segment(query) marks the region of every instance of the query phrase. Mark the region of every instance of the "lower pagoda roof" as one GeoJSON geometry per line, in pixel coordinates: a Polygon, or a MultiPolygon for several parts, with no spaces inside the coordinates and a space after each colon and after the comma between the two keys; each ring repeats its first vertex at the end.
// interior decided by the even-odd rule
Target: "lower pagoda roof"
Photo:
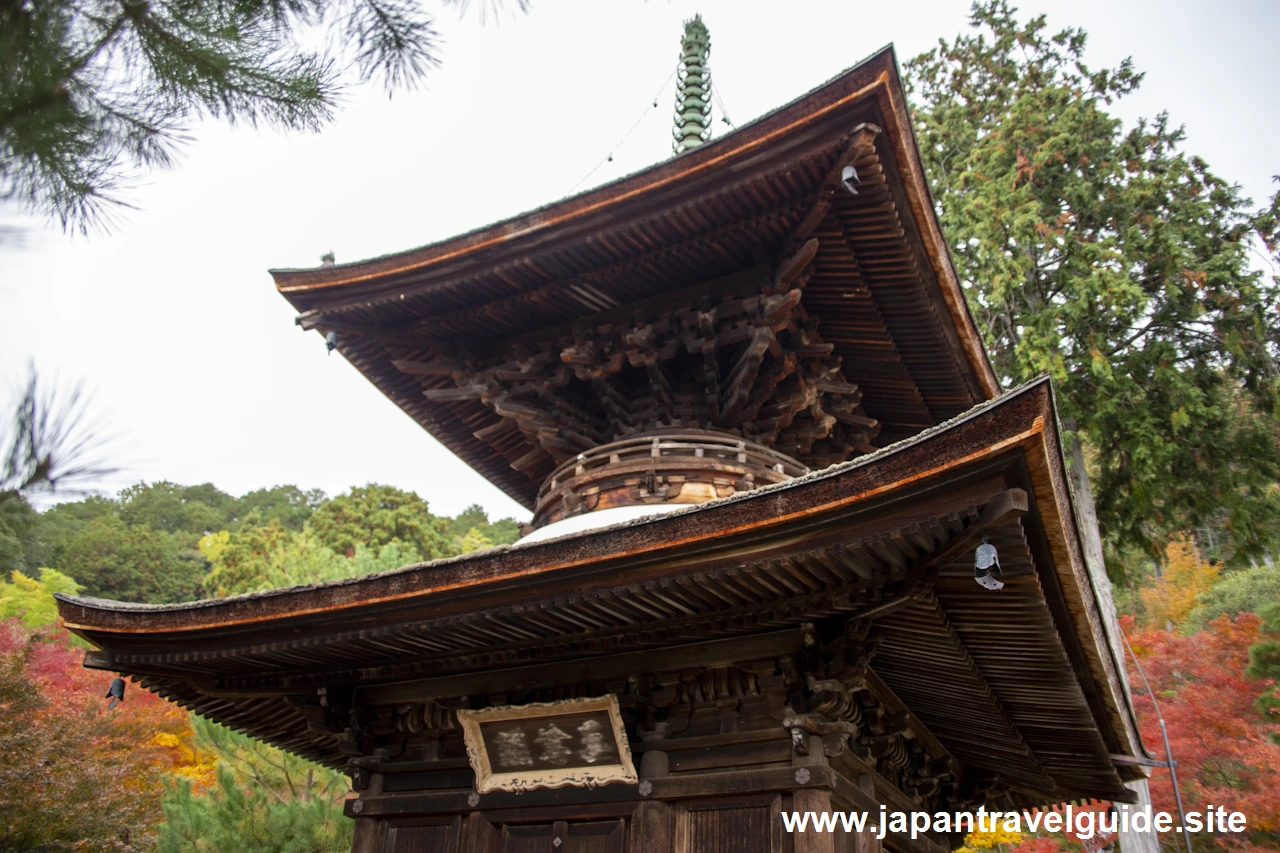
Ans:
{"type": "Polygon", "coordinates": [[[638,672],[679,661],[694,666],[751,658],[779,637],[851,624],[872,643],[869,675],[897,695],[915,722],[967,775],[993,778],[1028,804],[1092,797],[1127,800],[1142,752],[1107,601],[1090,579],[1068,487],[1050,384],[1043,378],[978,406],[956,418],[870,455],[795,479],[660,517],[547,541],[503,547],[351,580],[176,605],[140,605],[59,594],[59,611],[65,626],[94,645],[85,665],[129,675],[143,687],[202,715],[298,754],[340,767],[348,759],[338,736],[315,724],[319,696],[343,691],[374,707],[427,698],[485,697],[510,674],[548,684],[585,677],[603,661],[621,661],[638,672]],[[985,539],[997,548],[1006,586],[992,592],[974,581],[974,549],[985,539]]]}

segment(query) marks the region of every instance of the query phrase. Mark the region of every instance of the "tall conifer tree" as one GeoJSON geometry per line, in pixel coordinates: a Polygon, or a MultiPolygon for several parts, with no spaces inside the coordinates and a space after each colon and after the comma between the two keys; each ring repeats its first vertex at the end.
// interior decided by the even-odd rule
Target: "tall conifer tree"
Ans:
{"type": "Polygon", "coordinates": [[[994,0],[973,6],[971,35],[962,35],[910,61],[907,72],[920,148],[959,274],[1002,380],[1010,384],[1045,372],[1053,375],[1076,467],[1088,460],[1111,571],[1122,573],[1126,554],[1159,555],[1162,544],[1177,532],[1209,527],[1229,529],[1229,556],[1244,560],[1271,546],[1280,530],[1275,484],[1280,471],[1277,442],[1276,283],[1251,269],[1249,242],[1260,224],[1239,189],[1213,174],[1204,160],[1183,150],[1184,133],[1164,114],[1126,129],[1107,109],[1138,86],[1142,78],[1127,60],[1115,69],[1093,70],[1083,63],[1087,34],[1076,28],[1050,34],[1043,15],[1021,24],[1005,1],[994,0]]]}

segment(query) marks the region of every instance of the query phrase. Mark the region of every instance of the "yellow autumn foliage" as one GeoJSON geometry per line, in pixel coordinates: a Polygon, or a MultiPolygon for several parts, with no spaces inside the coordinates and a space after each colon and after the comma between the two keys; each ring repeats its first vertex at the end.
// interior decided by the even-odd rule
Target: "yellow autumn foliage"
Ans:
{"type": "Polygon", "coordinates": [[[163,731],[155,733],[149,742],[166,750],[170,764],[165,768],[171,773],[189,780],[197,788],[203,788],[211,784],[215,777],[217,759],[214,754],[193,745],[193,732],[188,728],[181,735],[163,731]]]}
{"type": "Polygon", "coordinates": [[[1178,539],[1169,543],[1166,548],[1164,573],[1140,593],[1149,624],[1153,627],[1162,628],[1169,624],[1180,625],[1196,605],[1200,595],[1208,591],[1218,579],[1220,569],[1203,561],[1194,544],[1185,539],[1178,539]]]}
{"type": "Polygon", "coordinates": [[[1002,849],[1008,849],[1022,842],[1026,838],[1023,833],[1007,831],[1001,827],[997,826],[989,830],[976,830],[965,836],[964,846],[958,849],[955,853],[974,853],[979,850],[1002,849]]]}

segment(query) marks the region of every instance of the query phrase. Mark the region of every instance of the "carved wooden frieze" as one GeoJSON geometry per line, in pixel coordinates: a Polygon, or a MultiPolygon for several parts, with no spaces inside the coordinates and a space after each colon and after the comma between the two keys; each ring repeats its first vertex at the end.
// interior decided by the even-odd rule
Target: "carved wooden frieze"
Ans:
{"type": "MultiPolygon", "coordinates": [[[[844,376],[841,358],[818,332],[818,317],[809,315],[802,303],[803,290],[815,265],[819,242],[811,238],[774,268],[757,268],[640,303],[580,319],[572,328],[559,327],[497,343],[489,356],[392,361],[401,372],[423,378],[425,396],[435,402],[479,401],[518,429],[538,449],[510,462],[525,473],[543,470],[548,459],[558,465],[612,441],[664,429],[707,430],[744,439],[798,460],[807,467],[822,467],[873,450],[880,424],[861,408],[862,391],[844,376]],[[440,381],[451,376],[454,387],[440,381]]],[[[510,439],[507,430],[489,426],[474,436],[498,444],[510,439]]]]}
{"type": "Polygon", "coordinates": [[[603,697],[458,711],[468,756],[476,777],[476,791],[482,794],[494,791],[519,791],[570,786],[589,787],[615,782],[638,782],[616,696],[603,697]]]}

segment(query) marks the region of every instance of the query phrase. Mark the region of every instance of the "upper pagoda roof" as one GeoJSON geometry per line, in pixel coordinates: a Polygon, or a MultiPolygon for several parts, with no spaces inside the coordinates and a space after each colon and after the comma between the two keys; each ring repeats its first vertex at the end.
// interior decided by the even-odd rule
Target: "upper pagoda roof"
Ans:
{"type": "MultiPolygon", "coordinates": [[[[299,310],[302,326],[339,334],[339,350],[378,387],[441,442],[515,499],[531,507],[543,477],[557,460],[535,458],[541,449],[528,431],[503,430],[503,419],[479,400],[458,393],[447,372],[423,367],[449,359],[482,359],[543,334],[615,326],[641,312],[651,315],[666,300],[693,300],[702,290],[728,292],[745,280],[778,277],[799,250],[808,264],[800,307],[843,370],[840,388],[856,387],[862,401],[859,416],[878,420],[880,445],[914,435],[998,394],[998,385],[961,290],[934,212],[891,46],[793,102],[691,151],[607,185],[440,243],[370,260],[311,269],[272,271],[279,291],[299,310]],[[861,182],[854,195],[840,184],[842,166],[853,165],[861,182]],[[817,240],[813,259],[800,247],[817,240]]],[[[828,456],[786,450],[814,469],[828,464],[828,456]]]]}

